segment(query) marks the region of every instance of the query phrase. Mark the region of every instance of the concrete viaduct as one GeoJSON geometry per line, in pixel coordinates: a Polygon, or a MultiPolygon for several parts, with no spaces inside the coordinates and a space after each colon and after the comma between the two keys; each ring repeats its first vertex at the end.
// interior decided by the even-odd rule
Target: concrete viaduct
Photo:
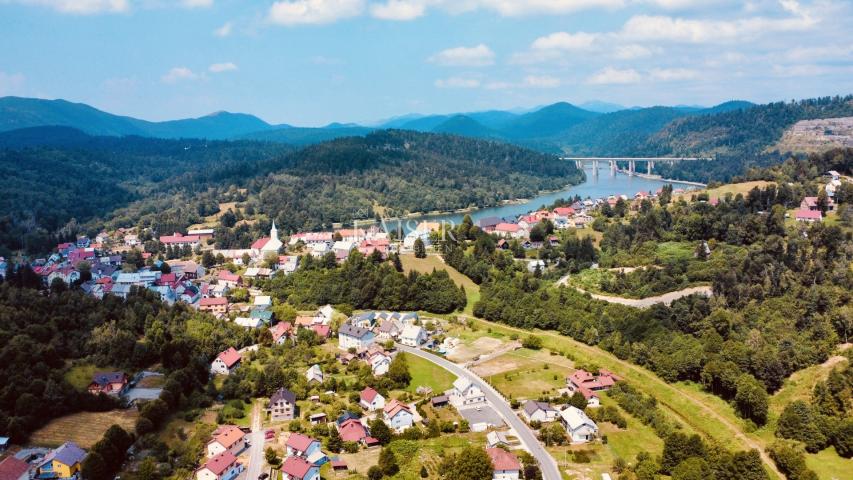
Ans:
{"type": "Polygon", "coordinates": [[[586,164],[591,163],[593,168],[593,176],[597,176],[600,162],[609,162],[611,174],[617,172],[617,162],[627,162],[628,167],[627,173],[632,176],[636,174],[636,162],[646,162],[646,170],[648,175],[651,175],[656,162],[664,162],[671,163],[685,161],[695,161],[712,160],[711,158],[693,157],[560,157],[561,160],[574,161],[579,169],[583,169],[586,164]]]}

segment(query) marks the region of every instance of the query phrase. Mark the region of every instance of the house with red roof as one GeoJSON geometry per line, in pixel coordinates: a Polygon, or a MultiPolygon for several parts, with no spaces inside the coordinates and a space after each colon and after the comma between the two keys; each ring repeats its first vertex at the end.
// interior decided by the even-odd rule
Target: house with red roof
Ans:
{"type": "Polygon", "coordinates": [[[566,219],[575,214],[575,209],[571,207],[556,207],[553,211],[556,216],[566,219]]]}
{"type": "Polygon", "coordinates": [[[383,411],[384,422],[392,429],[397,432],[401,432],[412,426],[414,422],[414,418],[411,407],[395,399],[393,399],[384,406],[383,411]]]}
{"type": "Polygon", "coordinates": [[[208,297],[199,299],[199,310],[208,312],[217,315],[223,315],[227,313],[229,304],[228,298],[222,297],[208,297]]]}
{"type": "Polygon", "coordinates": [[[320,480],[319,467],[298,456],[292,456],[286,458],[281,468],[282,476],[284,480],[320,480]]]}
{"type": "Polygon", "coordinates": [[[286,444],[287,456],[296,456],[304,458],[312,457],[315,453],[321,451],[321,445],[320,441],[302,434],[294,432],[288,438],[286,444]]]}
{"type": "Polygon", "coordinates": [[[566,379],[568,389],[572,392],[581,392],[587,400],[588,406],[595,407],[600,406],[600,398],[597,392],[608,390],[622,379],[606,369],[600,369],[598,375],[595,375],[582,369],[579,369],[566,379]]]}
{"type": "Polygon", "coordinates": [[[232,480],[238,477],[244,471],[244,467],[231,452],[225,451],[211,458],[202,466],[196,470],[195,475],[196,480],[232,480]]]}
{"type": "Polygon", "coordinates": [[[230,346],[230,348],[218,354],[211,365],[211,373],[216,374],[228,375],[239,366],[241,359],[240,353],[234,348],[230,346]]]}
{"type": "Polygon", "coordinates": [[[217,282],[230,288],[236,288],[242,284],[242,278],[238,274],[232,273],[227,270],[220,270],[217,275],[217,282]]]}
{"type": "Polygon", "coordinates": [[[279,322],[274,326],[270,328],[270,332],[272,336],[273,342],[278,345],[283,345],[293,332],[293,328],[290,322],[279,322]]]}
{"type": "Polygon", "coordinates": [[[0,480],[29,480],[29,464],[12,456],[10,456],[1,461],[0,462],[0,480]]]}
{"type": "Polygon", "coordinates": [[[184,235],[176,231],[173,235],[165,235],[160,237],[159,240],[164,246],[179,247],[189,246],[191,249],[200,245],[200,237],[197,235],[184,235]]]}
{"type": "MultiPolygon", "coordinates": [[[[811,197],[804,197],[800,205],[800,210],[820,211],[820,205],[819,207],[818,197],[815,196],[811,197]]],[[[827,202],[826,211],[833,211],[835,207],[835,203],[831,198],[827,198],[827,202]]]]}
{"type": "Polygon", "coordinates": [[[385,398],[374,389],[370,387],[367,387],[361,392],[359,404],[367,411],[376,411],[384,408],[385,404],[385,398]]]}
{"type": "Polygon", "coordinates": [[[248,447],[248,440],[244,432],[238,427],[234,425],[221,425],[212,433],[212,438],[207,445],[206,450],[208,458],[212,458],[224,452],[231,452],[235,457],[248,447]]]}
{"type": "Polygon", "coordinates": [[[117,397],[124,391],[128,384],[128,380],[127,375],[123,372],[95,372],[92,381],[88,387],[89,393],[96,395],[102,393],[108,395],[117,397]]]}
{"type": "Polygon", "coordinates": [[[368,436],[368,432],[365,426],[357,419],[352,418],[347,420],[346,420],[338,426],[339,433],[343,441],[360,442],[364,441],[368,436]]]}
{"type": "Polygon", "coordinates": [[[501,237],[510,238],[525,238],[527,235],[527,231],[518,224],[503,222],[505,223],[500,223],[494,227],[494,233],[501,237]]]}
{"type": "Polygon", "coordinates": [[[800,209],[795,212],[795,221],[805,223],[810,223],[821,222],[823,218],[822,212],[819,210],[810,210],[800,209]]]}
{"type": "Polygon", "coordinates": [[[493,480],[518,480],[521,472],[521,464],[517,457],[512,453],[501,448],[487,448],[486,451],[491,461],[493,468],[493,480]]]}

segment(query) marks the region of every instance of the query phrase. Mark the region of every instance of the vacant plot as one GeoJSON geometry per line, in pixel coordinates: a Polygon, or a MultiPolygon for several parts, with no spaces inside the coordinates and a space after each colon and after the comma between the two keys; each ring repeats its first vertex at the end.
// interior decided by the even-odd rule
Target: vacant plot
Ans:
{"type": "Polygon", "coordinates": [[[486,378],[495,388],[508,398],[533,399],[543,396],[557,396],[557,390],[565,386],[565,376],[569,371],[552,367],[545,364],[536,368],[515,370],[498,375],[491,376],[486,378]]]}
{"type": "Polygon", "coordinates": [[[747,182],[723,185],[712,189],[695,190],[682,194],[673,196],[674,201],[682,198],[688,202],[692,195],[696,195],[702,193],[707,193],[710,198],[724,199],[727,193],[731,193],[733,196],[739,194],[745,195],[754,188],[763,188],[774,182],[762,181],[750,181],[752,182],[747,182]]]}
{"type": "Polygon", "coordinates": [[[470,361],[480,356],[492,352],[501,347],[503,343],[501,340],[491,337],[481,337],[469,342],[464,342],[458,346],[448,355],[448,359],[457,362],[465,362],[470,361]]]}
{"type": "Polygon", "coordinates": [[[425,386],[431,388],[436,395],[449,389],[456,378],[453,374],[423,358],[412,355],[406,355],[406,358],[412,378],[408,391],[413,392],[420,386],[425,386]]]}
{"type": "Polygon", "coordinates": [[[692,242],[662,242],[657,245],[656,255],[663,263],[673,263],[679,261],[689,261],[694,259],[694,255],[696,244],[692,242]]]}
{"type": "Polygon", "coordinates": [[[565,357],[557,355],[553,355],[543,350],[533,350],[522,348],[514,351],[505,353],[480,364],[473,368],[473,371],[479,375],[485,377],[492,375],[497,375],[509,372],[515,372],[520,370],[541,368],[547,364],[552,368],[556,368],[564,371],[573,369],[573,362],[565,357]]]}
{"type": "Polygon", "coordinates": [[[115,410],[107,412],[82,412],[61,417],[53,420],[31,435],[31,443],[38,446],[56,447],[67,441],[73,441],[83,448],[89,448],[100,440],[106,430],[115,423],[128,431],[132,430],[139,413],[133,409],[127,410],[115,410]]]}

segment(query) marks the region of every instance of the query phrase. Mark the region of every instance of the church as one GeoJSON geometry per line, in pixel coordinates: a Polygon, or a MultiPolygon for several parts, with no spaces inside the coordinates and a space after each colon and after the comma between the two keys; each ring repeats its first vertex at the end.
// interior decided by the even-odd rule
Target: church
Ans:
{"type": "Polygon", "coordinates": [[[280,249],[284,244],[279,240],[278,231],[275,224],[275,221],[273,221],[269,237],[262,238],[254,242],[251,247],[253,257],[261,259],[265,257],[269,253],[273,253],[278,254],[280,249]]]}

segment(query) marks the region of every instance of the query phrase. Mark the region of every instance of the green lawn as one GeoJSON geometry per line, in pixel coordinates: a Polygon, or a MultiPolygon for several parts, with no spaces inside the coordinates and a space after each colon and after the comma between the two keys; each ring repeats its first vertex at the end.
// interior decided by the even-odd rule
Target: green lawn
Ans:
{"type": "Polygon", "coordinates": [[[451,387],[456,378],[453,374],[429,361],[413,355],[406,355],[406,358],[412,378],[407,391],[414,393],[418,386],[426,386],[431,388],[434,393],[438,394],[447,390],[451,387]]]}
{"type": "Polygon", "coordinates": [[[696,246],[696,244],[692,242],[662,242],[657,245],[656,255],[663,263],[671,263],[683,260],[692,260],[696,246]]]}
{"type": "Polygon", "coordinates": [[[76,389],[82,391],[86,390],[91,382],[95,372],[99,372],[114,371],[119,370],[114,367],[109,366],[101,367],[91,364],[84,364],[72,367],[65,373],[65,379],[76,389]]]}

